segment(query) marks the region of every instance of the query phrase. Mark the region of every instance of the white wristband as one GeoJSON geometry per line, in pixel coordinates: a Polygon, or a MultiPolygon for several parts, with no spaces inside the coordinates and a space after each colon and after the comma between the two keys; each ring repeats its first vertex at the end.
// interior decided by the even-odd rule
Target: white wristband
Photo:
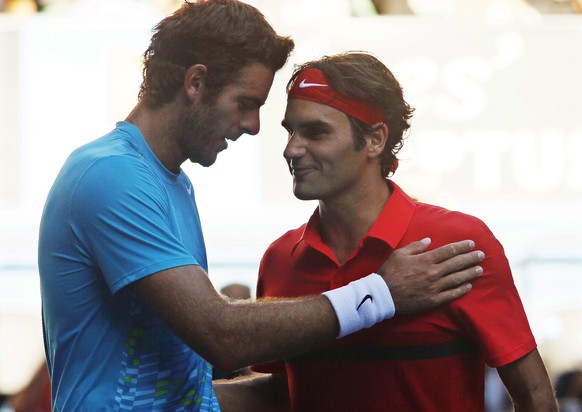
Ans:
{"type": "Polygon", "coordinates": [[[386,319],[392,318],[395,313],[395,307],[391,294],[387,285],[384,280],[380,275],[374,273],[365,277],[352,282],[345,286],[332,290],[323,293],[330,301],[338,319],[340,327],[340,332],[338,338],[342,337],[357,331],[371,326],[386,319]]]}

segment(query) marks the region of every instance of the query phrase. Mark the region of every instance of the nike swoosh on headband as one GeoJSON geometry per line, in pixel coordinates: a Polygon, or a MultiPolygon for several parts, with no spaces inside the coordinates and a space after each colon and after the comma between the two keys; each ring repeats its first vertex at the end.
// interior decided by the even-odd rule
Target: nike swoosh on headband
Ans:
{"type": "Polygon", "coordinates": [[[319,69],[311,68],[307,68],[296,74],[296,78],[288,92],[288,99],[303,99],[329,106],[360,120],[369,125],[374,125],[380,122],[384,122],[385,114],[382,110],[364,101],[351,98],[336,92],[329,84],[323,73],[319,69]]]}
{"type": "Polygon", "coordinates": [[[329,86],[327,84],[311,83],[306,83],[304,78],[300,83],[298,88],[316,87],[325,87],[329,86]]]}

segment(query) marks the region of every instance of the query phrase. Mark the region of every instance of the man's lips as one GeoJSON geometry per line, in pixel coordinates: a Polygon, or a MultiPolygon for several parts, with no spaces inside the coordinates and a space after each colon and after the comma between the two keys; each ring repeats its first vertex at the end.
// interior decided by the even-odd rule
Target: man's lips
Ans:
{"type": "Polygon", "coordinates": [[[298,166],[290,166],[290,170],[292,175],[296,177],[300,177],[304,176],[314,169],[312,167],[304,166],[296,167],[298,166]]]}
{"type": "Polygon", "coordinates": [[[223,138],[222,143],[223,143],[219,149],[218,151],[220,152],[225,150],[227,149],[229,145],[228,142],[229,140],[235,142],[236,142],[240,135],[238,136],[228,136],[223,138]]]}
{"type": "Polygon", "coordinates": [[[225,138],[222,142],[222,146],[221,144],[219,148],[218,147],[218,152],[221,152],[227,149],[228,147],[228,143],[225,138]]]}

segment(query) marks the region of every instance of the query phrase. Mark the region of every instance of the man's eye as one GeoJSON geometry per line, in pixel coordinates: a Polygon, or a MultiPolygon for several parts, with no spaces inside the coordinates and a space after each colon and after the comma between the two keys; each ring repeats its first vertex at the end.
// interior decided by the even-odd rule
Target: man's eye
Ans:
{"type": "Polygon", "coordinates": [[[239,103],[239,108],[242,110],[249,110],[254,109],[255,106],[254,102],[252,102],[248,100],[239,100],[238,105],[239,103]]]}
{"type": "Polygon", "coordinates": [[[326,131],[318,128],[316,129],[311,129],[307,130],[305,134],[308,138],[313,139],[318,139],[323,137],[326,133],[326,131]]]}

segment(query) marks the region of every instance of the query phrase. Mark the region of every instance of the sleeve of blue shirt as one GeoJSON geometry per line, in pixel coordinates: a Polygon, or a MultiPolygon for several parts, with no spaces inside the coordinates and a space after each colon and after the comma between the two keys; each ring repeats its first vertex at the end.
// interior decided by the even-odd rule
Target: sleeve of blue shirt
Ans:
{"type": "Polygon", "coordinates": [[[112,292],[116,292],[133,281],[168,268],[190,264],[199,264],[176,235],[175,224],[172,220],[172,201],[165,181],[137,159],[123,156],[112,156],[97,160],[79,179],[71,200],[71,225],[72,235],[78,239],[81,252],[98,267],[112,292]]]}

